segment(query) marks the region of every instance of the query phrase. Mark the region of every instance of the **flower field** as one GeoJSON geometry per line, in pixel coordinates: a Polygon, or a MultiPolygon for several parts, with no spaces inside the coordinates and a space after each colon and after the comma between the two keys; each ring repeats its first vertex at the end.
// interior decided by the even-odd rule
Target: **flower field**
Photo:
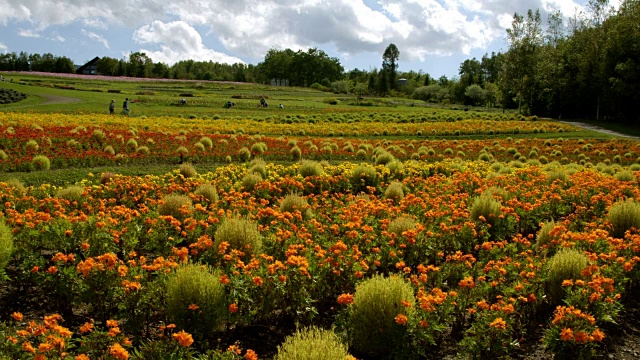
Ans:
{"type": "MultiPolygon", "coordinates": [[[[91,175],[78,184],[60,188],[50,185],[24,187],[18,182],[0,182],[0,265],[4,265],[2,295],[6,304],[0,317],[0,359],[246,359],[269,358],[284,353],[283,340],[298,328],[331,328],[350,355],[357,358],[439,358],[441,341],[455,342],[457,353],[476,358],[494,358],[516,354],[524,343],[540,341],[554,355],[589,358],[600,350],[640,275],[640,204],[638,147],[635,141],[518,138],[429,140],[415,134],[457,131],[442,124],[335,124],[335,128],[296,124],[208,122],[166,118],[127,119],[93,115],[40,115],[0,113],[1,146],[0,168],[3,172],[34,170],[33,157],[44,154],[53,168],[191,161],[197,170],[198,163],[233,162],[201,175],[188,165],[162,176],[131,177],[114,174],[91,175]],[[373,134],[398,131],[413,137],[396,136],[388,140],[373,134]],[[353,137],[354,125],[362,137],[353,137]]],[[[487,135],[489,129],[556,132],[572,130],[564,125],[540,122],[488,123],[464,122],[464,131],[487,135]]]]}

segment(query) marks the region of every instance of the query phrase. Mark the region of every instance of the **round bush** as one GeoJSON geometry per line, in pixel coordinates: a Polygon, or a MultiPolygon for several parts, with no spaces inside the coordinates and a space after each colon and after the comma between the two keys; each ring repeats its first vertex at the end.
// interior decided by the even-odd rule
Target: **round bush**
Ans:
{"type": "Polygon", "coordinates": [[[397,238],[401,237],[403,232],[410,230],[416,229],[416,221],[409,216],[404,215],[395,219],[389,223],[387,231],[396,235],[397,238]]]}
{"type": "Polygon", "coordinates": [[[200,186],[195,190],[194,194],[200,196],[204,197],[203,198],[211,203],[216,202],[219,200],[219,196],[217,192],[217,190],[215,186],[211,184],[205,184],[200,186]]]}
{"type": "Polygon", "coordinates": [[[551,244],[552,239],[550,235],[551,230],[555,227],[555,223],[552,219],[552,221],[546,222],[542,225],[536,236],[536,245],[538,249],[540,249],[545,246],[551,244]]]}
{"type": "Polygon", "coordinates": [[[296,333],[287,337],[283,343],[278,348],[278,353],[273,360],[345,360],[349,358],[349,354],[346,346],[341,343],[339,339],[333,331],[312,327],[300,331],[296,331],[296,333]]]}
{"type": "Polygon", "coordinates": [[[588,264],[588,260],[584,253],[575,249],[563,248],[554,255],[549,261],[547,265],[547,288],[550,301],[554,304],[559,304],[564,296],[564,289],[561,284],[565,280],[576,280],[582,278],[582,270],[586,268],[588,264]]]}
{"type": "Polygon", "coordinates": [[[30,141],[29,139],[25,145],[25,149],[27,150],[36,151],[39,149],[39,145],[38,144],[35,140],[31,139],[30,141]]]}
{"type": "Polygon", "coordinates": [[[286,212],[293,213],[297,210],[300,211],[304,219],[309,219],[312,215],[310,207],[307,201],[304,197],[294,194],[289,194],[283,198],[280,204],[280,212],[286,212]]]}
{"type": "Polygon", "coordinates": [[[179,155],[177,156],[183,157],[187,156],[189,153],[188,149],[184,146],[180,146],[174,151],[179,155]]]}
{"type": "Polygon", "coordinates": [[[179,169],[179,173],[185,178],[191,178],[196,176],[197,175],[197,171],[193,165],[189,163],[184,163],[180,165],[179,169]]]}
{"type": "Polygon", "coordinates": [[[213,145],[213,144],[212,140],[208,137],[204,136],[199,141],[202,145],[209,149],[212,149],[213,145]]]}
{"type": "Polygon", "coordinates": [[[618,238],[623,238],[626,231],[632,228],[640,229],[640,204],[630,199],[626,201],[620,201],[613,204],[609,210],[607,220],[611,223],[612,227],[611,236],[618,238]]]}
{"type": "Polygon", "coordinates": [[[51,165],[50,166],[50,162],[49,158],[44,155],[38,155],[33,158],[32,161],[33,168],[40,171],[49,170],[51,165]]]}
{"type": "Polygon", "coordinates": [[[0,160],[7,160],[8,158],[8,156],[4,150],[0,150],[0,160]]]}
{"type": "Polygon", "coordinates": [[[302,155],[301,149],[297,146],[294,146],[290,151],[291,156],[294,161],[297,161],[301,159],[302,155]]]}
{"type": "Polygon", "coordinates": [[[248,148],[244,147],[242,147],[238,152],[238,156],[241,162],[242,161],[249,161],[251,158],[251,152],[248,148]]]}
{"type": "Polygon", "coordinates": [[[177,219],[182,219],[184,216],[192,211],[192,202],[190,198],[184,195],[167,195],[163,197],[162,202],[158,207],[158,213],[163,216],[172,216],[177,219]]]}
{"type": "Polygon", "coordinates": [[[104,172],[106,173],[102,173],[100,177],[100,184],[105,185],[109,183],[115,175],[114,173],[110,172],[104,172]]]}
{"type": "Polygon", "coordinates": [[[390,354],[396,346],[406,346],[404,340],[406,333],[406,326],[398,324],[394,320],[398,314],[404,314],[408,319],[412,319],[414,315],[415,298],[411,285],[399,277],[385,277],[378,275],[363,282],[357,287],[352,304],[349,309],[349,316],[347,325],[350,342],[354,351],[365,356],[381,358],[390,354]],[[406,307],[402,305],[403,300],[408,302],[410,306],[406,307]]]}
{"type": "Polygon", "coordinates": [[[249,219],[239,218],[226,218],[216,230],[215,234],[214,249],[217,249],[222,242],[228,243],[231,248],[239,250],[249,254],[258,254],[262,247],[262,237],[259,232],[257,223],[249,219]]]}
{"type": "Polygon", "coordinates": [[[635,177],[631,171],[628,170],[624,170],[619,172],[615,176],[617,180],[624,182],[631,182],[635,181],[635,177]]]}
{"type": "Polygon", "coordinates": [[[389,153],[385,151],[385,152],[380,153],[376,158],[375,163],[375,165],[385,165],[395,160],[395,158],[389,153]]]}
{"type": "Polygon", "coordinates": [[[303,160],[298,170],[298,172],[301,176],[305,177],[312,176],[318,176],[322,174],[323,172],[323,168],[318,162],[310,160],[303,160]]]}
{"type": "Polygon", "coordinates": [[[369,165],[362,164],[354,168],[351,173],[349,178],[351,184],[356,192],[365,191],[367,187],[376,187],[378,184],[378,178],[377,173],[375,168],[369,165]]]}
{"type": "Polygon", "coordinates": [[[13,240],[12,231],[10,227],[5,224],[4,220],[0,219],[0,271],[4,270],[11,258],[11,254],[13,249],[13,240]]]}
{"type": "Polygon", "coordinates": [[[247,191],[252,191],[259,182],[262,181],[262,177],[260,175],[253,173],[255,174],[249,174],[243,177],[241,181],[242,183],[242,187],[247,191]]]}
{"type": "Polygon", "coordinates": [[[71,186],[64,189],[59,190],[56,194],[57,197],[70,201],[75,201],[79,202],[82,200],[84,191],[85,190],[83,186],[71,186]]]}
{"type": "Polygon", "coordinates": [[[396,204],[400,202],[404,197],[403,183],[395,181],[390,184],[389,185],[385,191],[384,196],[383,194],[384,199],[389,199],[393,200],[396,204]]]}
{"type": "Polygon", "coordinates": [[[261,176],[262,179],[267,178],[266,162],[263,159],[259,158],[254,158],[249,164],[249,168],[248,172],[251,174],[257,174],[261,176]]]}
{"type": "Polygon", "coordinates": [[[501,213],[501,206],[500,202],[492,197],[492,193],[488,192],[484,192],[484,193],[475,199],[470,209],[470,216],[472,220],[478,220],[482,215],[488,223],[493,224],[498,217],[501,213]]]}
{"type": "Polygon", "coordinates": [[[129,149],[134,150],[136,150],[138,148],[138,144],[136,140],[132,138],[131,138],[127,141],[126,145],[129,149]]]}
{"type": "Polygon", "coordinates": [[[225,290],[219,279],[220,273],[200,264],[188,264],[180,268],[168,278],[166,295],[167,313],[172,322],[176,324],[177,328],[182,329],[200,338],[209,338],[217,331],[223,330],[228,312],[226,304],[225,290]],[[198,306],[197,312],[188,308],[193,304],[198,306]]]}

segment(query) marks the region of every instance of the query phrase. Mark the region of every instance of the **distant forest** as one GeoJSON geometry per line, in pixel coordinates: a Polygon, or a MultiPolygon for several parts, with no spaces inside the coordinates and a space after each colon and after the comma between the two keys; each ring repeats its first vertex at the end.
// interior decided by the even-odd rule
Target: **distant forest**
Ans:
{"type": "MultiPolygon", "coordinates": [[[[330,57],[322,50],[313,48],[303,51],[270,49],[259,64],[229,64],[191,60],[181,61],[171,66],[163,63],[156,63],[144,53],[134,52],[127,59],[101,58],[96,69],[101,75],[114,76],[268,83],[273,79],[287,80],[289,85],[308,87],[329,92],[368,96],[404,96],[435,103],[518,109],[521,113],[558,118],[583,118],[632,123],[640,121],[640,0],[623,0],[618,9],[613,9],[607,0],[588,0],[586,11],[565,22],[560,13],[551,14],[543,24],[539,11],[530,9],[526,14],[514,14],[511,27],[506,31],[510,49],[504,53],[487,54],[480,59],[469,59],[460,64],[458,76],[435,78],[421,71],[397,71],[397,63],[402,51],[391,43],[383,53],[381,68],[368,71],[355,69],[346,72],[338,59],[330,57]]],[[[71,59],[50,54],[29,54],[22,52],[0,54],[0,71],[39,71],[63,73],[73,73],[75,69],[71,59]]]]}

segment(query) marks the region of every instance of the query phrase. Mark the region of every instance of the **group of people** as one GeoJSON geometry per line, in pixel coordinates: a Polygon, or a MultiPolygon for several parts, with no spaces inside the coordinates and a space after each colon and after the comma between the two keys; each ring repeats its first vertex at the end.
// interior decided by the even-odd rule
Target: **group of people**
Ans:
{"type": "MultiPolygon", "coordinates": [[[[123,103],[122,110],[122,114],[129,114],[129,99],[125,97],[125,101],[123,103]]],[[[114,114],[115,112],[115,101],[116,100],[112,99],[109,105],[109,112],[110,114],[114,114]]]]}

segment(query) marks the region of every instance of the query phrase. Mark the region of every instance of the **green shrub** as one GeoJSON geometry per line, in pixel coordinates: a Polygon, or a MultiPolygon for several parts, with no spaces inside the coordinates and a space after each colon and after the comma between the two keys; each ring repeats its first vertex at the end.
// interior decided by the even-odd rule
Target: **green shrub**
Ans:
{"type": "Polygon", "coordinates": [[[249,219],[239,218],[226,218],[216,230],[214,237],[214,249],[218,249],[219,245],[223,242],[228,243],[230,247],[244,252],[247,254],[258,254],[262,247],[262,237],[259,233],[257,223],[249,219]]]}
{"type": "Polygon", "coordinates": [[[48,170],[50,169],[50,162],[49,158],[44,155],[36,155],[32,160],[33,169],[41,171],[48,170]]]}
{"type": "Polygon", "coordinates": [[[501,204],[498,200],[494,199],[491,192],[485,192],[479,196],[475,198],[470,209],[470,216],[472,220],[478,220],[482,215],[486,221],[491,224],[494,224],[496,219],[498,218],[501,213],[501,204]]]}
{"type": "Polygon", "coordinates": [[[612,227],[611,236],[618,238],[623,238],[626,231],[632,228],[639,229],[640,231],[640,204],[630,199],[626,201],[618,201],[612,205],[607,216],[607,220],[611,223],[612,227]]]}
{"type": "Polygon", "coordinates": [[[404,168],[403,162],[395,160],[391,162],[390,162],[385,165],[386,168],[389,169],[391,177],[396,179],[400,179],[404,176],[402,176],[402,171],[404,168]]]}
{"type": "Polygon", "coordinates": [[[11,254],[13,250],[13,240],[12,231],[10,227],[6,225],[5,221],[2,219],[0,219],[0,273],[4,270],[11,258],[11,254]]]}
{"type": "Polygon", "coordinates": [[[198,338],[211,338],[215,332],[223,330],[226,323],[228,311],[225,290],[219,280],[220,272],[198,264],[189,264],[181,267],[168,277],[166,295],[167,314],[172,322],[176,324],[178,329],[183,329],[198,338]],[[188,308],[193,304],[198,306],[197,312],[188,308]]]}
{"type": "Polygon", "coordinates": [[[296,210],[300,211],[304,219],[308,219],[312,217],[312,213],[309,205],[307,201],[304,197],[294,194],[289,194],[283,198],[280,204],[280,211],[292,213],[296,210]]]}
{"type": "Polygon", "coordinates": [[[322,174],[323,172],[323,168],[318,162],[310,160],[303,160],[298,170],[298,173],[303,177],[314,176],[318,176],[322,174]]]}
{"type": "Polygon", "coordinates": [[[57,197],[70,201],[75,201],[80,202],[83,198],[83,196],[85,189],[83,186],[71,186],[60,190],[56,193],[56,197],[57,197]]]}
{"type": "Polygon", "coordinates": [[[246,162],[250,160],[251,158],[251,152],[248,148],[244,147],[242,147],[238,152],[238,156],[240,160],[240,161],[244,161],[246,162]]]}
{"type": "Polygon", "coordinates": [[[361,164],[354,168],[351,173],[349,178],[350,182],[356,193],[362,191],[366,191],[368,187],[376,187],[378,183],[378,178],[377,173],[375,168],[369,165],[361,164]]]}
{"type": "Polygon", "coordinates": [[[393,200],[396,204],[400,202],[404,197],[404,193],[403,184],[400,182],[395,181],[391,183],[390,183],[385,192],[383,196],[384,199],[389,199],[393,200]]]}
{"type": "Polygon", "coordinates": [[[356,153],[356,158],[363,160],[366,159],[367,155],[367,151],[363,149],[359,149],[356,153]]]}
{"type": "Polygon", "coordinates": [[[99,180],[100,184],[105,185],[109,183],[115,175],[114,173],[110,172],[104,172],[106,173],[102,173],[99,180]]]}
{"type": "Polygon", "coordinates": [[[278,348],[278,352],[273,360],[344,360],[348,359],[349,355],[347,348],[339,339],[333,331],[329,330],[324,330],[314,327],[305,329],[287,337],[283,343],[278,348]]]}
{"type": "Polygon", "coordinates": [[[259,143],[254,143],[251,147],[251,152],[257,154],[263,154],[266,150],[266,144],[262,142],[257,142],[259,143]]]}
{"type": "Polygon", "coordinates": [[[191,178],[196,176],[197,175],[197,171],[193,165],[189,163],[184,163],[179,166],[179,173],[185,178],[191,178]]]}
{"type": "Polygon", "coordinates": [[[350,343],[354,351],[367,357],[382,358],[389,355],[399,346],[406,346],[405,339],[407,332],[407,327],[396,323],[394,319],[400,314],[405,315],[410,321],[414,316],[415,297],[411,285],[399,277],[385,277],[378,275],[361,283],[356,289],[353,302],[350,306],[347,326],[350,343]],[[411,305],[407,307],[402,305],[403,300],[411,305]]]}
{"type": "Polygon", "coordinates": [[[180,146],[174,151],[179,155],[177,156],[183,157],[188,156],[189,152],[187,148],[184,146],[180,146]]]}
{"type": "Polygon", "coordinates": [[[253,173],[255,174],[249,174],[244,176],[241,181],[242,185],[243,188],[247,191],[253,191],[256,185],[261,181],[262,181],[262,177],[258,174],[253,173]]]}
{"type": "Polygon", "coordinates": [[[616,179],[623,182],[631,182],[635,181],[635,177],[632,172],[627,170],[625,170],[618,172],[616,175],[616,179]]]}
{"type": "Polygon", "coordinates": [[[30,141],[29,139],[25,145],[25,149],[27,150],[36,151],[39,149],[39,145],[38,144],[35,140],[31,139],[30,141]]]}
{"type": "Polygon", "coordinates": [[[569,180],[569,176],[567,174],[564,170],[555,170],[557,171],[552,171],[548,173],[547,174],[547,181],[550,185],[551,184],[558,180],[563,183],[565,183],[569,180]]]}
{"type": "Polygon", "coordinates": [[[376,156],[375,165],[385,165],[395,160],[395,158],[389,153],[385,151],[376,156]]]}
{"type": "Polygon", "coordinates": [[[301,149],[296,145],[289,151],[294,161],[298,161],[301,159],[302,155],[301,149]]]}
{"type": "Polygon", "coordinates": [[[172,216],[177,219],[182,219],[184,216],[192,211],[192,203],[191,199],[187,196],[183,195],[177,195],[171,194],[163,197],[162,202],[158,207],[158,213],[163,216],[172,216]]]}
{"type": "Polygon", "coordinates": [[[545,246],[551,244],[552,239],[550,235],[551,230],[555,227],[555,223],[552,219],[552,221],[546,222],[542,225],[538,232],[536,236],[536,245],[538,249],[540,249],[545,246]]]}
{"type": "Polygon", "coordinates": [[[132,138],[131,138],[127,141],[126,146],[126,147],[132,150],[136,150],[138,148],[138,144],[136,140],[132,138]]]}
{"type": "Polygon", "coordinates": [[[396,235],[397,238],[401,237],[403,232],[410,230],[414,230],[416,227],[416,221],[409,216],[403,215],[393,220],[389,223],[387,231],[396,235]]]}
{"type": "Polygon", "coordinates": [[[254,158],[249,164],[249,171],[248,169],[249,174],[257,174],[261,176],[262,179],[267,178],[266,162],[263,159],[259,158],[254,158]]]}
{"type": "Polygon", "coordinates": [[[200,143],[208,149],[212,149],[213,145],[212,140],[208,137],[204,136],[199,140],[199,144],[200,143]]]}
{"type": "Polygon", "coordinates": [[[205,152],[206,150],[205,145],[199,142],[197,142],[194,146],[197,152],[205,152]]]}
{"type": "Polygon", "coordinates": [[[7,160],[8,158],[8,156],[4,150],[0,150],[0,160],[7,160]]]}
{"type": "Polygon", "coordinates": [[[206,200],[211,203],[216,202],[219,200],[219,196],[217,190],[215,186],[211,184],[205,184],[200,186],[195,190],[194,194],[200,196],[201,196],[206,200]]]}
{"type": "Polygon", "coordinates": [[[584,253],[575,249],[563,248],[554,255],[549,261],[547,265],[547,280],[546,278],[547,293],[552,304],[560,304],[564,296],[564,289],[561,284],[565,280],[576,280],[582,278],[582,270],[586,268],[588,264],[588,260],[584,253]]]}

